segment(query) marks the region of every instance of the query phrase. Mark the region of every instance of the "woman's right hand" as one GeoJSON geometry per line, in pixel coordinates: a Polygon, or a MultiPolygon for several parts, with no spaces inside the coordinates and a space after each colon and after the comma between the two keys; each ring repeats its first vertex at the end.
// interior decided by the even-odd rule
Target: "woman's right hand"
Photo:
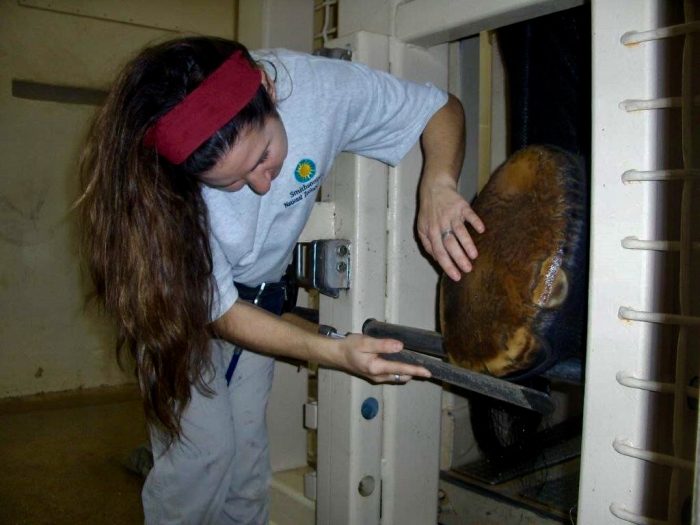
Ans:
{"type": "Polygon", "coordinates": [[[404,346],[401,342],[393,339],[379,339],[357,334],[350,334],[346,337],[335,339],[318,334],[318,325],[285,316],[281,318],[244,301],[236,301],[232,307],[220,318],[213,323],[214,332],[221,338],[248,349],[271,355],[283,356],[341,370],[367,379],[374,382],[405,382],[415,377],[430,378],[430,372],[424,367],[383,359],[382,355],[400,352],[404,346]]]}
{"type": "Polygon", "coordinates": [[[403,349],[403,344],[399,341],[392,339],[380,339],[358,334],[349,334],[343,339],[336,339],[340,350],[338,367],[354,375],[360,376],[377,383],[389,382],[391,383],[406,382],[415,377],[430,378],[431,374],[426,368],[395,361],[391,361],[382,358],[382,354],[397,353],[403,349]]]}

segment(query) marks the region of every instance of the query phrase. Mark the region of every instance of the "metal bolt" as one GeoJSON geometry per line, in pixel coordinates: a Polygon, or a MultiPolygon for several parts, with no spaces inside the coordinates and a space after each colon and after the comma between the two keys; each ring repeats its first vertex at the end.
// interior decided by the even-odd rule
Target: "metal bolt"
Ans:
{"type": "Polygon", "coordinates": [[[337,255],[341,257],[344,257],[348,255],[349,251],[347,246],[345,245],[339,245],[336,250],[337,255]]]}
{"type": "Polygon", "coordinates": [[[347,270],[347,263],[343,262],[339,262],[338,264],[337,262],[336,268],[337,272],[341,273],[345,273],[347,270]]]}
{"type": "Polygon", "coordinates": [[[358,490],[361,496],[365,497],[370,496],[373,492],[375,488],[375,481],[373,477],[368,475],[368,476],[363,477],[358,486],[358,490]]]}

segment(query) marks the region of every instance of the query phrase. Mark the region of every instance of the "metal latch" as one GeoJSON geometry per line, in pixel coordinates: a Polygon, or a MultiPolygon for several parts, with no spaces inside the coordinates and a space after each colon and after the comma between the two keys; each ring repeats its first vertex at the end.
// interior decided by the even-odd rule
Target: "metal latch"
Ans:
{"type": "Polygon", "coordinates": [[[352,51],[349,47],[343,48],[329,48],[323,47],[314,51],[313,54],[317,56],[322,56],[327,58],[338,59],[348,61],[352,61],[352,51]]]}
{"type": "Polygon", "coordinates": [[[317,289],[322,294],[336,298],[339,296],[339,290],[350,288],[350,242],[346,240],[330,239],[328,240],[317,240],[306,243],[297,243],[294,254],[294,265],[298,284],[303,287],[317,289]]]}

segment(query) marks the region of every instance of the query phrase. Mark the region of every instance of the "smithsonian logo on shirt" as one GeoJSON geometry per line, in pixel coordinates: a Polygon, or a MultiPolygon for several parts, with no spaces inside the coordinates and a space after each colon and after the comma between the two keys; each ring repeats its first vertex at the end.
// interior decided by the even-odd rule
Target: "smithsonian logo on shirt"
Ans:
{"type": "Polygon", "coordinates": [[[305,158],[298,162],[294,171],[295,180],[302,185],[294,190],[289,192],[290,200],[283,203],[286,208],[292,206],[301,201],[309,195],[314,193],[320,182],[320,178],[316,178],[317,171],[315,162],[311,159],[305,158]]]}

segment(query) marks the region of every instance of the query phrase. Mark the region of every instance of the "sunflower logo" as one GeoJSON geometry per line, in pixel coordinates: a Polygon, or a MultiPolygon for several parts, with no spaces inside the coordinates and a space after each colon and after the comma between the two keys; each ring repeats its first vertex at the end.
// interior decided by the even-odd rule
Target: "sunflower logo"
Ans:
{"type": "Polygon", "coordinates": [[[302,159],[297,165],[294,172],[296,180],[301,183],[305,183],[313,179],[316,174],[316,166],[313,160],[309,159],[302,159]]]}

